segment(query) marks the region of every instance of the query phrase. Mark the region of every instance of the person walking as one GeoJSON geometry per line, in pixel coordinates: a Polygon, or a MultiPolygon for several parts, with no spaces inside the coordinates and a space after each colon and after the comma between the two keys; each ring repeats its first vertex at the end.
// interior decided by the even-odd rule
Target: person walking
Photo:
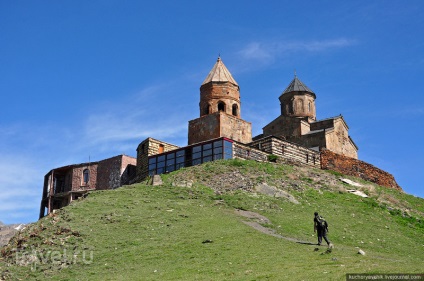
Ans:
{"type": "Polygon", "coordinates": [[[327,239],[328,228],[328,224],[324,218],[318,215],[318,212],[315,212],[314,215],[314,232],[317,232],[318,240],[318,244],[316,245],[320,246],[322,242],[322,238],[324,238],[330,248],[332,245],[328,238],[327,239]]]}

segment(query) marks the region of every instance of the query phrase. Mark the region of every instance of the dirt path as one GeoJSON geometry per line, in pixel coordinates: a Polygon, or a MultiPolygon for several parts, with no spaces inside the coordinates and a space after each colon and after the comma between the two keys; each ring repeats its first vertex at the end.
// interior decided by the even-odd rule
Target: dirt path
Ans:
{"type": "Polygon", "coordinates": [[[265,234],[275,237],[302,244],[311,245],[316,245],[316,244],[304,241],[301,241],[294,238],[288,237],[283,236],[277,233],[274,229],[268,228],[262,225],[263,224],[271,224],[271,221],[267,218],[266,217],[254,212],[237,209],[236,208],[235,213],[245,218],[246,218],[250,220],[243,220],[242,222],[251,227],[265,234]]]}

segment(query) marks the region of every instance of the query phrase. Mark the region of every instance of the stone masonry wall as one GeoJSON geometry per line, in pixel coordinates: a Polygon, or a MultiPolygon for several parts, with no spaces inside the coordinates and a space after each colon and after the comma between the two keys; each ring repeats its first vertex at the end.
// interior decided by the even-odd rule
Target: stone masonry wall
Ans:
{"type": "Polygon", "coordinates": [[[334,152],[350,157],[357,159],[358,157],[357,153],[357,149],[354,145],[349,137],[348,133],[348,129],[345,124],[342,118],[336,118],[334,121],[334,130],[329,130],[326,134],[326,148],[334,152]]]}
{"type": "Polygon", "coordinates": [[[72,190],[74,191],[91,189],[95,189],[97,188],[97,184],[98,164],[96,163],[92,163],[90,164],[84,165],[73,168],[72,173],[72,190]],[[83,183],[83,171],[86,169],[90,170],[89,171],[89,181],[87,185],[83,183]]]}
{"type": "Polygon", "coordinates": [[[221,137],[226,137],[242,143],[248,143],[252,141],[251,123],[237,117],[221,112],[216,112],[211,114],[189,121],[188,136],[188,143],[189,145],[221,137]]]}
{"type": "Polygon", "coordinates": [[[291,161],[310,166],[317,168],[321,167],[320,153],[316,151],[303,147],[297,144],[284,141],[275,137],[265,137],[265,138],[257,140],[248,145],[266,152],[267,153],[276,155],[285,160],[291,162],[291,161]]]}
{"type": "Polygon", "coordinates": [[[223,113],[220,113],[220,137],[226,137],[241,143],[250,143],[252,140],[252,136],[251,123],[237,117],[223,113]]]}
{"type": "Polygon", "coordinates": [[[140,181],[147,177],[148,173],[148,156],[159,154],[160,149],[161,145],[163,148],[163,152],[167,152],[179,148],[179,146],[174,145],[161,141],[152,138],[148,138],[140,143],[137,149],[137,156],[136,181],[140,181]]]}
{"type": "Polygon", "coordinates": [[[334,153],[324,148],[321,152],[321,168],[325,170],[332,170],[343,174],[348,175],[359,177],[365,180],[373,182],[379,185],[399,190],[402,190],[400,186],[397,183],[395,179],[391,174],[380,169],[368,163],[349,157],[334,153]]]}
{"type": "Polygon", "coordinates": [[[215,113],[206,115],[196,119],[189,121],[188,132],[188,145],[201,142],[220,137],[220,118],[219,111],[215,113]]]}
{"type": "Polygon", "coordinates": [[[207,114],[211,114],[218,111],[218,103],[222,101],[225,105],[225,112],[230,115],[232,115],[232,107],[235,103],[238,109],[237,117],[240,117],[240,98],[239,87],[228,82],[223,83],[208,83],[201,86],[200,91],[200,116],[207,114]]]}
{"type": "Polygon", "coordinates": [[[98,168],[97,189],[114,189],[122,186],[122,177],[124,172],[128,165],[136,165],[136,159],[125,155],[120,155],[100,161],[99,160],[98,168]]]}
{"type": "Polygon", "coordinates": [[[268,153],[259,150],[239,143],[234,142],[233,145],[233,157],[235,158],[239,158],[251,160],[262,161],[267,161],[268,159],[268,153]]]}
{"type": "Polygon", "coordinates": [[[121,186],[133,183],[134,178],[135,180],[136,174],[136,169],[137,159],[133,157],[124,155],[122,155],[121,166],[121,186]]]}
{"type": "Polygon", "coordinates": [[[264,127],[263,128],[263,132],[264,136],[282,136],[286,137],[291,136],[300,136],[301,134],[301,124],[302,120],[297,118],[292,117],[288,117],[282,115],[277,118],[268,124],[264,127]]]}

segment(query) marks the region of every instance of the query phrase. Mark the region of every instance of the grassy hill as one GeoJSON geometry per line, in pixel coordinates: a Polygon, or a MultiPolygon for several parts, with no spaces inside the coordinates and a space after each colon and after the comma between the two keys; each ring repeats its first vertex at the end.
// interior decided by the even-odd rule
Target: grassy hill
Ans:
{"type": "Polygon", "coordinates": [[[345,280],[345,273],[423,273],[424,247],[424,199],[418,198],[353,178],[349,178],[363,185],[360,189],[370,197],[363,198],[345,191],[354,188],[340,181],[341,174],[308,168],[277,164],[237,160],[224,160],[184,169],[163,176],[163,185],[156,186],[137,184],[113,190],[92,192],[88,196],[29,226],[13,238],[6,247],[2,248],[1,279],[12,280],[43,280],[47,278],[54,280],[345,280]],[[323,214],[330,226],[329,238],[336,245],[331,253],[326,253],[327,247],[310,245],[317,242],[313,232],[313,211],[323,214]],[[365,251],[365,255],[358,254],[359,249],[365,251]]]}

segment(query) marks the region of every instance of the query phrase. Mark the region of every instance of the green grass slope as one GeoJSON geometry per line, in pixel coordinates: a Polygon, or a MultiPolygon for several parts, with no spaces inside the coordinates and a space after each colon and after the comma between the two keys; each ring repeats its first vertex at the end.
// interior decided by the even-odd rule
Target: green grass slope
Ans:
{"type": "Polygon", "coordinates": [[[160,186],[137,184],[113,190],[92,192],[88,196],[31,225],[14,237],[2,251],[0,279],[11,280],[242,280],[345,280],[345,273],[423,273],[424,247],[424,200],[394,190],[390,190],[356,179],[352,179],[363,184],[362,191],[370,195],[367,199],[345,192],[351,187],[339,181],[341,175],[319,170],[251,161],[225,160],[180,170],[163,176],[164,183],[160,186]],[[321,247],[316,251],[317,246],[297,243],[292,240],[317,243],[313,231],[313,211],[321,212],[330,224],[329,238],[336,245],[331,253],[325,253],[327,247],[321,247]],[[269,235],[255,229],[243,222],[250,219],[238,215],[235,209],[249,210],[270,219],[264,226],[287,239],[269,235]],[[283,197],[275,197],[255,192],[255,186],[265,183],[289,193],[300,203],[296,204],[283,197]],[[359,248],[367,255],[358,255],[359,248]]]}

